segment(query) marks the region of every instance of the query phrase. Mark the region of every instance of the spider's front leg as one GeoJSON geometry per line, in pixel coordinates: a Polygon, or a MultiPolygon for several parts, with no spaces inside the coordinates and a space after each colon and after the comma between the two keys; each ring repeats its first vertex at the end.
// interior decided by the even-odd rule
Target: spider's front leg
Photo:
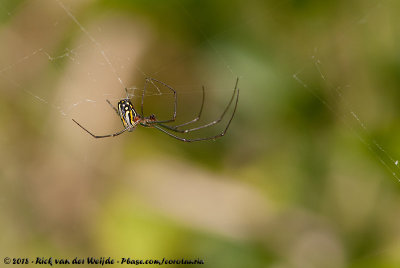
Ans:
{"type": "Polygon", "coordinates": [[[116,107],[114,107],[108,99],[106,100],[107,102],[111,107],[112,109],[113,107],[113,110],[118,114],[116,115],[120,116],[118,111],[116,107]]]}
{"type": "MultiPolygon", "coordinates": [[[[160,88],[156,85],[158,84],[165,87],[170,90],[173,94],[174,100],[174,108],[173,115],[171,119],[158,121],[156,120],[148,121],[148,123],[165,123],[174,122],[176,118],[177,110],[177,94],[175,90],[170,86],[156,79],[148,77],[149,78],[146,78],[141,100],[141,116],[144,117],[143,106],[144,108],[144,99],[146,90],[149,83],[153,85],[158,89],[160,88]]],[[[147,118],[150,119],[151,115],[147,118]]]]}

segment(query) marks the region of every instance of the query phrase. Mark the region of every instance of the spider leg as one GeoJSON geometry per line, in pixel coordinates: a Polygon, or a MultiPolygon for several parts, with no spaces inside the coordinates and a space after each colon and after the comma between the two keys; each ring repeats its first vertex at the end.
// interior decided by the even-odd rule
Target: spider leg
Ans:
{"type": "Polygon", "coordinates": [[[130,99],[129,96],[128,89],[125,87],[126,96],[128,96],[125,98],[130,99]]]}
{"type": "Polygon", "coordinates": [[[195,118],[192,120],[185,123],[179,124],[180,125],[171,126],[171,128],[175,129],[175,130],[180,127],[185,126],[192,123],[197,122],[200,118],[202,114],[203,106],[204,108],[205,91],[204,86],[202,86],[202,102],[199,113],[196,118],[195,118]]]}
{"type": "Polygon", "coordinates": [[[239,96],[239,90],[237,87],[237,81],[236,83],[235,92],[237,91],[236,99],[234,109],[232,115],[229,120],[228,123],[225,128],[222,132],[216,135],[208,137],[202,138],[189,139],[185,138],[179,137],[171,133],[164,129],[163,130],[163,125],[159,124],[153,125],[153,127],[174,138],[181,141],[188,142],[192,142],[210,140],[214,140],[223,136],[224,136],[228,129],[235,114],[237,107],[239,96]]]}
{"type": "Polygon", "coordinates": [[[108,99],[106,100],[108,104],[112,107],[119,117],[119,113],[117,109],[117,108],[114,107],[108,99]]]}
{"type": "Polygon", "coordinates": [[[166,87],[172,91],[174,95],[174,110],[172,119],[160,121],[154,121],[151,123],[163,123],[174,122],[176,117],[177,105],[177,95],[175,90],[170,86],[156,79],[148,77],[145,81],[145,85],[143,90],[141,102],[141,115],[143,119],[144,117],[144,113],[143,109],[144,103],[144,99],[145,93],[147,86],[148,83],[152,83],[153,85],[157,87],[154,83],[155,82],[160,84],[166,87]]]}
{"type": "Polygon", "coordinates": [[[73,119],[71,120],[74,122],[85,131],[93,137],[96,138],[101,138],[114,137],[119,135],[131,129],[130,127],[127,128],[123,130],[112,134],[106,135],[95,135],[81,125],[76,121],[73,119]]]}
{"type": "Polygon", "coordinates": [[[191,142],[195,140],[191,140],[184,138],[179,137],[167,131],[161,127],[157,125],[153,125],[153,127],[172,137],[178,140],[186,142],[191,142]]]}
{"type": "MultiPolygon", "coordinates": [[[[183,125],[174,126],[170,126],[162,124],[157,124],[160,126],[164,128],[175,132],[182,133],[186,133],[198,130],[204,128],[209,127],[218,123],[221,122],[225,115],[228,110],[233,102],[234,98],[237,92],[237,100],[238,98],[239,93],[238,84],[239,78],[237,78],[236,81],[234,91],[230,100],[224,111],[218,119],[204,125],[197,127],[183,130],[177,129],[179,127],[183,125]]],[[[237,101],[236,99],[235,109],[236,109],[237,101]]],[[[199,118],[201,114],[201,110],[198,116],[199,118]]],[[[193,119],[196,120],[196,119],[198,118],[193,119]]],[[[190,122],[189,122],[187,123],[192,123],[190,122]]]]}

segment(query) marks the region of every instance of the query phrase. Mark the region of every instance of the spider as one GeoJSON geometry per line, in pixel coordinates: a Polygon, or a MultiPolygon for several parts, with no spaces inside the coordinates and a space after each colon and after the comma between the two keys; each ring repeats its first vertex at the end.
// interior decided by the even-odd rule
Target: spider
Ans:
{"type": "Polygon", "coordinates": [[[225,135],[234,116],[237,107],[239,95],[238,82],[240,78],[237,78],[232,96],[224,111],[218,119],[203,125],[193,128],[181,129],[181,127],[191,124],[199,120],[203,110],[205,94],[204,85],[202,88],[202,101],[199,113],[195,118],[188,122],[173,126],[167,125],[165,124],[175,122],[177,111],[177,93],[172,87],[160,81],[153,78],[146,78],[144,88],[141,99],[141,114],[137,113],[131,101],[128,97],[119,101],[118,104],[118,108],[114,107],[108,99],[107,102],[113,109],[121,119],[124,129],[115,133],[106,135],[95,135],[73,119],[72,120],[80,127],[94,138],[101,138],[114,137],[124,133],[133,131],[138,124],[144,127],[153,127],[178,140],[185,142],[192,142],[210,140],[214,140],[225,135]],[[147,117],[144,116],[143,105],[144,107],[144,98],[147,85],[150,83],[154,84],[154,82],[161,84],[173,92],[174,98],[174,109],[173,116],[171,119],[158,121],[153,113],[147,117]],[[207,137],[191,139],[180,137],[170,132],[182,133],[186,133],[199,130],[217,124],[222,120],[232,103],[235,98],[235,103],[232,114],[224,130],[216,135],[207,137]]]}

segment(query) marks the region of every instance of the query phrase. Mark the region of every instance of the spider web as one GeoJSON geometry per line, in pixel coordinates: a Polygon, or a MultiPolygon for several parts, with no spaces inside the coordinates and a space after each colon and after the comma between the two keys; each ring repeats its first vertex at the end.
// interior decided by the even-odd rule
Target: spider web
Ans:
{"type": "MultiPolygon", "coordinates": [[[[97,103],[98,99],[83,98],[75,101],[69,101],[61,100],[56,102],[50,101],[51,97],[44,96],[39,94],[33,90],[26,89],[15,79],[13,79],[10,73],[25,68],[34,61],[46,59],[50,64],[56,68],[58,68],[67,61],[69,63],[73,65],[80,65],[83,51],[82,47],[88,46],[88,42],[82,41],[83,45],[76,45],[78,47],[70,48],[66,46],[61,53],[49,52],[55,49],[44,47],[39,48],[23,56],[15,62],[0,69],[0,75],[16,87],[29,95],[38,101],[47,105],[54,110],[55,110],[62,116],[68,116],[70,112],[78,106],[85,103],[97,103]]],[[[75,25],[89,41],[94,49],[101,59],[98,64],[102,66],[107,66],[122,89],[126,87],[119,74],[117,69],[112,62],[106,50],[86,29],[76,18],[69,9],[62,1],[54,0],[56,1],[45,1],[47,2],[42,4],[53,9],[59,8],[64,13],[65,17],[59,20],[53,21],[55,22],[48,27],[58,27],[61,23],[66,24],[66,19],[70,19],[75,25]]],[[[91,71],[87,72],[87,76],[92,82],[96,82],[96,78],[91,71]]],[[[20,8],[30,9],[30,5],[34,5],[32,1],[27,1],[20,8]]],[[[12,12],[8,12],[8,16],[12,16],[12,12]]],[[[103,94],[104,96],[113,94],[103,94]]],[[[32,7],[34,10],[36,7],[32,7]]],[[[48,29],[40,29],[44,30],[48,29]]]]}
{"type": "MultiPolygon", "coordinates": [[[[29,51],[21,56],[12,63],[4,66],[0,70],[0,76],[18,90],[23,92],[35,100],[46,105],[63,117],[71,117],[78,107],[84,105],[93,105],[105,106],[105,99],[115,102],[124,97],[134,98],[142,95],[144,79],[150,77],[156,78],[160,75],[166,75],[176,65],[187,59],[188,55],[173,55],[169,57],[167,62],[146,72],[139,67],[138,54],[145,52],[143,47],[135,47],[135,39],[132,43],[137,55],[128,55],[120,54],[109,46],[103,37],[104,25],[84,25],[75,14],[90,5],[91,1],[79,1],[45,0],[43,5],[57,13],[58,18],[51,18],[35,31],[50,31],[57,29],[73,32],[79,32],[71,38],[77,40],[63,40],[68,45],[59,45],[43,43],[43,47],[36,48],[28,46],[24,50],[29,51]],[[66,80],[61,87],[68,87],[67,91],[76,93],[68,96],[55,97],[47,92],[42,93],[38,90],[27,88],[21,79],[10,74],[13,73],[23,74],[23,72],[36,62],[49,65],[41,68],[54,68],[56,74],[62,73],[66,80]],[[79,69],[90,60],[85,58],[89,52],[91,54],[93,65],[85,70],[85,74],[80,76],[85,86],[73,85],[71,76],[78,76],[74,72],[66,69],[79,69]],[[130,85],[129,80],[132,74],[141,77],[141,85],[130,85]],[[109,79],[107,89],[99,89],[98,81],[105,76],[109,79]],[[126,74],[125,68],[130,68],[130,74],[126,74]]],[[[236,76],[224,57],[199,28],[197,29],[205,38],[207,43],[200,43],[194,50],[208,46],[219,59],[221,63],[220,70],[233,81],[236,76]]],[[[33,1],[26,1],[11,10],[3,5],[0,7],[5,10],[11,20],[15,15],[21,17],[25,14],[18,14],[18,11],[33,12],[37,11],[37,3],[33,1]]],[[[172,84],[175,89],[186,88],[178,94],[199,94],[205,81],[200,79],[198,84],[172,84]]],[[[169,95],[173,94],[153,82],[146,92],[146,97],[169,95]]],[[[175,4],[191,19],[190,13],[178,0],[175,4]]],[[[109,23],[108,21],[102,22],[100,17],[100,23],[109,23]]],[[[139,31],[130,35],[143,33],[139,31]]],[[[111,15],[111,23],[115,23],[111,15]]],[[[183,77],[188,74],[182,73],[183,77]]],[[[172,82],[162,81],[170,84],[172,82]]]]}
{"type": "MultiPolygon", "coordinates": [[[[225,35],[234,36],[245,25],[256,25],[262,18],[257,16],[233,23],[226,27],[226,32],[220,32],[212,37],[205,33],[200,24],[186,6],[180,1],[172,2],[192,26],[192,30],[200,34],[207,41],[198,43],[193,52],[206,48],[218,65],[212,71],[197,71],[198,79],[196,84],[187,84],[184,76],[194,76],[193,72],[184,72],[180,69],[172,76],[181,78],[172,83],[161,78],[171,74],[171,69],[179,67],[181,63],[193,59],[187,53],[182,55],[173,54],[165,57],[160,65],[142,66],[145,60],[139,60],[149,43],[139,41],[158,37],[146,36],[146,32],[136,28],[127,34],[128,39],[118,40],[122,35],[116,35],[116,43],[126,43],[132,45],[132,55],[126,55],[126,49],[120,49],[124,53],[119,53],[119,47],[103,37],[115,28],[107,28],[109,24],[116,23],[120,25],[129,24],[123,29],[128,29],[138,21],[132,22],[116,19],[100,18],[94,22],[80,17],[80,13],[91,5],[93,1],[75,1],[47,0],[40,3],[51,12],[55,12],[56,16],[50,16],[43,21],[36,30],[65,33],[72,33],[72,38],[62,38],[55,33],[51,38],[57,42],[35,40],[25,47],[21,45],[22,39],[15,42],[21,46],[18,55],[3,55],[0,77],[2,83],[18,92],[22,92],[32,100],[47,107],[65,119],[69,119],[82,112],[78,109],[83,106],[86,110],[98,106],[97,111],[104,110],[106,106],[105,99],[115,102],[127,95],[123,89],[127,88],[128,97],[141,97],[144,77],[154,77],[174,87],[180,94],[199,96],[202,86],[211,80],[215,83],[212,87],[220,89],[222,99],[226,99],[226,91],[231,88],[235,77],[244,74],[251,78],[255,74],[233,65],[228,51],[218,46],[218,38],[225,35]],[[49,69],[55,76],[62,73],[64,81],[56,83],[51,77],[42,83],[51,83],[56,87],[66,87],[66,95],[55,95],[38,87],[32,88],[28,87],[30,81],[35,82],[35,76],[49,69]],[[132,76],[137,77],[132,84],[132,76]],[[103,81],[104,75],[108,78],[103,81]]],[[[329,74],[323,69],[330,63],[323,62],[319,56],[321,49],[315,49],[305,66],[298,69],[292,76],[295,81],[322,103],[351,130],[354,134],[377,158],[398,181],[400,176],[397,158],[377,140],[370,138],[368,127],[350,101],[343,97],[341,89],[352,87],[348,85],[330,85],[329,74]],[[345,114],[342,114],[319,93],[303,75],[305,69],[318,73],[322,81],[329,90],[345,107],[345,114]]],[[[38,11],[37,1],[24,1],[12,6],[0,3],[3,20],[15,21],[30,24],[22,19],[32,12],[38,11]]],[[[390,2],[376,1],[364,13],[353,15],[354,19],[349,28],[355,28],[368,22],[373,14],[379,13],[379,7],[390,2]]],[[[145,98],[172,94],[154,83],[147,93],[145,98]]],[[[12,40],[17,38],[13,32],[19,30],[17,25],[3,35],[12,40]]],[[[275,1],[275,6],[282,5],[288,1],[275,1]]],[[[159,40],[166,43],[172,40],[159,40]]],[[[29,37],[29,33],[24,33],[29,37]]]]}
{"type": "MultiPolygon", "coordinates": [[[[400,170],[398,157],[396,157],[378,141],[372,136],[365,122],[353,106],[351,102],[346,99],[344,91],[362,92],[363,88],[357,87],[350,84],[340,85],[335,85],[331,83],[330,76],[324,69],[325,66],[329,66],[329,62],[325,62],[320,58],[321,48],[315,47],[312,54],[310,55],[309,60],[303,67],[295,72],[292,76],[294,80],[316,98],[332,113],[350,130],[353,134],[378,160],[396,180],[400,182],[400,170]],[[327,91],[328,95],[342,104],[342,108],[340,110],[327,99],[325,94],[320,92],[320,90],[307,81],[307,75],[303,74],[311,71],[319,75],[322,83],[327,91]]],[[[379,12],[381,7],[390,4],[390,1],[374,1],[364,13],[357,15],[357,17],[343,33],[341,38],[345,38],[345,36],[351,34],[351,31],[356,31],[359,27],[367,24],[370,19],[373,24],[373,14],[379,12]]]]}
{"type": "MultiPolygon", "coordinates": [[[[312,55],[312,60],[316,71],[320,74],[321,78],[328,84],[331,91],[345,106],[345,112],[343,115],[338,111],[314,89],[305,82],[301,77],[303,69],[293,74],[293,79],[306,89],[324,105],[350,129],[360,142],[366,146],[371,153],[375,154],[377,158],[382,164],[393,176],[396,180],[400,182],[398,161],[387,152],[382,145],[378,143],[375,139],[371,138],[368,130],[365,124],[351,107],[351,106],[344,98],[341,91],[342,87],[330,85],[327,79],[327,75],[321,71],[321,66],[322,64],[316,55],[312,55]],[[377,153],[378,150],[381,153],[377,153]]],[[[348,84],[344,87],[350,87],[348,84]]]]}
{"type": "MultiPolygon", "coordinates": [[[[400,182],[399,157],[395,148],[388,146],[383,138],[374,136],[373,120],[359,106],[360,100],[368,102],[363,85],[354,80],[357,70],[351,69],[345,79],[334,79],[342,74],[331,60],[325,60],[330,48],[324,41],[304,38],[307,48],[301,48],[290,57],[279,55],[268,55],[270,61],[277,59],[290,67],[271,71],[275,66],[271,63],[266,64],[254,56],[269,54],[268,42],[274,43],[274,35],[268,39],[260,35],[268,35],[268,27],[264,30],[260,23],[275,25],[282,22],[274,15],[274,8],[293,2],[315,3],[324,1],[277,1],[270,3],[265,13],[257,13],[249,2],[250,17],[235,17],[237,13],[233,13],[225,27],[211,34],[184,1],[171,1],[191,30],[201,37],[189,50],[182,40],[176,41],[173,31],[162,33],[162,29],[148,21],[145,16],[132,19],[132,13],[124,16],[118,12],[106,11],[90,11],[95,4],[90,0],[41,0],[15,1],[0,1],[0,20],[6,26],[0,28],[0,46],[13,50],[0,52],[0,92],[4,93],[5,104],[10,97],[11,109],[18,114],[26,105],[32,114],[33,120],[41,128],[52,129],[53,122],[61,124],[72,133],[74,128],[88,147],[92,138],[71,122],[72,117],[97,134],[113,133],[119,121],[105,100],[109,100],[115,105],[117,101],[127,96],[134,99],[137,110],[146,77],[152,77],[172,86],[179,93],[179,117],[182,109],[188,113],[187,118],[178,118],[184,122],[196,115],[201,104],[202,86],[206,88],[206,106],[215,107],[204,120],[213,120],[224,108],[231,95],[236,77],[240,78],[239,86],[241,90],[239,104],[234,122],[242,127],[235,127],[237,143],[243,142],[241,150],[264,149],[262,143],[274,134],[274,125],[264,121],[277,97],[287,93],[291,84],[309,97],[316,99],[355,139],[373,157],[377,167],[388,173],[389,178],[400,182]],[[260,40],[260,45],[251,47],[245,44],[253,35],[253,40],[260,40]],[[223,47],[223,39],[229,39],[239,47],[223,47]],[[43,114],[49,114],[48,125],[41,125],[43,114]],[[295,54],[305,50],[310,51],[306,57],[295,54]],[[281,83],[273,83],[276,77],[283,78],[281,83]],[[263,52],[251,54],[251,50],[263,52]],[[19,102],[22,106],[12,106],[19,102]],[[32,14],[39,14],[32,19],[32,14]]],[[[380,7],[391,6],[394,2],[390,0],[370,1],[370,6],[349,15],[350,19],[340,26],[341,37],[345,39],[354,33],[377,34],[371,28],[377,18],[385,14],[380,7]]],[[[145,112],[169,116],[172,103],[172,93],[154,82],[147,90],[145,112]]],[[[82,147],[80,154],[72,152],[72,159],[90,169],[101,162],[93,153],[93,148],[82,147]]],[[[53,163],[62,164],[64,158],[58,157],[70,148],[56,140],[57,158],[50,154],[41,165],[46,166],[50,159],[56,158],[53,163]]],[[[42,183],[41,174],[28,185],[46,186],[54,176],[50,172],[42,183]]],[[[280,45],[290,54],[296,45],[290,46],[293,36],[279,39],[286,41],[280,45]]],[[[85,173],[71,182],[70,193],[76,192],[78,180],[85,177],[85,173]]],[[[253,160],[243,159],[249,151],[240,152],[240,164],[253,160]]],[[[124,160],[121,155],[115,157],[110,153],[107,160],[113,161],[124,160]]],[[[386,114],[382,111],[374,110],[378,119],[383,119],[386,114]]],[[[9,179],[14,189],[19,189],[18,180],[9,179]]],[[[13,125],[21,125],[20,130],[25,126],[20,120],[14,120],[13,125]]],[[[48,204],[50,199],[45,192],[43,204],[48,204]]],[[[87,183],[90,187],[95,182],[89,179],[87,183]]],[[[80,141],[74,137],[74,147],[80,141]]],[[[135,168],[135,162],[131,160],[130,167],[135,168]]],[[[116,139],[103,142],[117,143],[116,139]]],[[[100,142],[93,142],[98,149],[100,142]]],[[[38,165],[33,161],[30,166],[38,165]]]]}

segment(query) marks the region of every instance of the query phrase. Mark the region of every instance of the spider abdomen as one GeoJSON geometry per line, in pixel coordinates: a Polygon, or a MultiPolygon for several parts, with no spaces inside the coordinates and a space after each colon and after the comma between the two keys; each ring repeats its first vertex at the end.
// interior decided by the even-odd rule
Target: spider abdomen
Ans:
{"type": "Polygon", "coordinates": [[[137,114],[133,107],[132,103],[127,99],[125,99],[118,102],[118,111],[122,122],[125,128],[129,128],[128,132],[129,131],[132,131],[136,124],[135,119],[137,118],[137,114]]]}

